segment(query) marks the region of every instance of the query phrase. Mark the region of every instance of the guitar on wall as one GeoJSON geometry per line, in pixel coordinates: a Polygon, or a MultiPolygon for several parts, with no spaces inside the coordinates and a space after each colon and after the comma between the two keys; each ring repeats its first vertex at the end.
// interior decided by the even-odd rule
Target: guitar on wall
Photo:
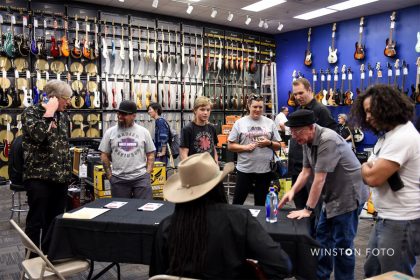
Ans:
{"type": "Polygon", "coordinates": [[[338,75],[339,69],[338,71],[338,66],[335,66],[334,71],[333,86],[329,91],[329,95],[327,99],[327,102],[329,106],[337,106],[335,99],[335,98],[337,95],[337,90],[336,90],[338,79],[338,75]]]}
{"type": "MultiPolygon", "coordinates": [[[[287,104],[292,107],[296,106],[296,104],[294,96],[291,90],[289,90],[288,95],[288,99],[287,104]]],[[[297,73],[295,69],[292,74],[293,81],[296,80],[297,76],[297,73]]]]}
{"type": "Polygon", "coordinates": [[[402,77],[401,90],[404,94],[408,95],[409,90],[407,88],[407,92],[405,89],[406,83],[406,79],[408,75],[408,65],[407,65],[405,60],[403,60],[402,63],[402,77]]]}
{"type": "Polygon", "coordinates": [[[420,57],[418,57],[416,62],[417,70],[416,79],[416,83],[415,87],[414,85],[411,86],[412,92],[411,98],[416,102],[414,103],[420,103],[420,57]]]}
{"type": "Polygon", "coordinates": [[[360,69],[360,88],[357,88],[356,91],[357,95],[361,94],[364,90],[365,71],[365,65],[363,64],[361,64],[360,69]]]}
{"type": "Polygon", "coordinates": [[[309,67],[310,66],[312,65],[312,54],[310,48],[311,32],[311,28],[309,28],[308,33],[307,48],[305,52],[305,57],[304,64],[309,67]]]}
{"type": "Polygon", "coordinates": [[[399,91],[400,91],[400,90],[399,86],[398,81],[400,74],[400,60],[398,59],[397,58],[394,64],[394,73],[395,71],[394,76],[393,87],[399,91]]]}
{"type": "Polygon", "coordinates": [[[352,84],[352,71],[350,67],[349,68],[348,66],[347,71],[348,88],[346,92],[345,91],[345,96],[344,103],[345,105],[349,105],[353,104],[353,93],[351,87],[352,87],[351,82],[352,84]]]}
{"type": "Polygon", "coordinates": [[[415,46],[415,51],[418,53],[420,53],[420,31],[418,32],[417,33],[417,42],[415,46]]]}
{"type": "Polygon", "coordinates": [[[396,55],[396,41],[392,39],[393,33],[393,31],[395,27],[395,21],[396,13],[395,11],[391,14],[390,19],[391,19],[390,28],[390,33],[389,38],[386,39],[386,46],[384,50],[384,55],[388,57],[395,57],[396,55]]]}
{"type": "Polygon", "coordinates": [[[336,23],[334,23],[332,29],[332,43],[330,47],[329,45],[329,50],[328,61],[330,64],[334,64],[336,63],[338,59],[337,54],[337,50],[335,47],[335,39],[336,27],[336,23]]]}
{"type": "Polygon", "coordinates": [[[365,47],[362,43],[362,38],[364,22],[364,17],[361,17],[359,25],[359,40],[355,43],[355,47],[354,58],[357,60],[363,60],[365,57],[365,47]]]}

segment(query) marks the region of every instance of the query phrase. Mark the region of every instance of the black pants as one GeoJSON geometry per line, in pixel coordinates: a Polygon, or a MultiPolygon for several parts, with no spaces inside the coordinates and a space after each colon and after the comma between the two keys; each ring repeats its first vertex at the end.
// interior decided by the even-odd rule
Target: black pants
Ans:
{"type": "Polygon", "coordinates": [[[255,183],[254,198],[254,204],[257,206],[264,206],[267,193],[269,192],[269,190],[271,179],[271,172],[265,173],[245,173],[237,171],[235,191],[233,199],[233,204],[241,204],[241,205],[245,202],[246,198],[252,187],[253,183],[255,183]]]}
{"type": "Polygon", "coordinates": [[[66,204],[67,184],[62,184],[44,180],[36,179],[25,180],[25,186],[27,190],[29,209],[28,215],[27,215],[25,232],[34,243],[39,247],[44,239],[52,221],[58,215],[64,213],[65,206],[66,204]],[[42,237],[41,234],[41,229],[42,231],[42,237]]]}
{"type": "MultiPolygon", "coordinates": [[[[294,199],[295,207],[298,209],[303,209],[306,205],[309,195],[311,187],[311,182],[307,182],[305,186],[297,193],[295,195],[293,201],[294,199]]],[[[311,223],[311,235],[315,238],[315,234],[317,225],[320,215],[322,207],[322,198],[320,198],[314,210],[314,214],[310,217],[311,223]]],[[[292,184],[293,186],[296,181],[298,176],[293,174],[292,179],[292,184]]]]}

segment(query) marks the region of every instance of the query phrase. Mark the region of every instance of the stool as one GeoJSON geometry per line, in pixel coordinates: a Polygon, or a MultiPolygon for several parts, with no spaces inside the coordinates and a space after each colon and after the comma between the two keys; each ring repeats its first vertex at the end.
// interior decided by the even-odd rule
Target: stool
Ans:
{"type": "Polygon", "coordinates": [[[21,198],[21,192],[26,192],[26,191],[23,185],[20,185],[11,183],[9,187],[12,192],[12,207],[10,208],[11,214],[10,219],[12,219],[15,212],[19,213],[18,214],[18,221],[20,224],[20,213],[23,212],[27,212],[28,210],[27,208],[23,209],[22,210],[22,206],[26,205],[26,203],[22,203],[21,198]],[[15,195],[18,194],[17,203],[15,201],[15,195]]]}

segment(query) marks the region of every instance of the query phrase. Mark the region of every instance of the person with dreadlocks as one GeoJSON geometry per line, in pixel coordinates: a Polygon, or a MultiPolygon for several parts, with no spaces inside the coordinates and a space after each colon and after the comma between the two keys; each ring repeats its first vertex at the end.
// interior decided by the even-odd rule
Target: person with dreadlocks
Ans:
{"type": "Polygon", "coordinates": [[[363,164],[361,170],[363,179],[371,188],[373,202],[378,213],[378,217],[372,230],[368,246],[370,253],[368,253],[364,267],[366,277],[371,277],[394,270],[413,276],[416,262],[416,256],[420,256],[420,183],[419,179],[420,161],[420,135],[411,121],[414,113],[414,105],[408,97],[396,89],[386,85],[376,85],[369,88],[362,94],[358,96],[352,108],[351,116],[356,125],[372,131],[378,136],[378,140],[374,147],[373,152],[367,162],[363,164]],[[371,253],[383,248],[387,252],[392,251],[392,253],[371,253]]]}
{"type": "Polygon", "coordinates": [[[209,153],[200,153],[191,156],[181,161],[178,167],[179,172],[168,179],[163,190],[165,199],[176,204],[174,214],[164,219],[159,226],[155,238],[150,267],[149,275],[166,274],[203,279],[243,279],[250,275],[244,275],[246,259],[255,259],[269,279],[282,279],[288,276],[291,271],[291,263],[289,258],[278,243],[274,242],[258,221],[251,214],[249,210],[232,205],[227,204],[222,181],[227,174],[233,171],[234,163],[227,163],[222,171],[209,153]]]}

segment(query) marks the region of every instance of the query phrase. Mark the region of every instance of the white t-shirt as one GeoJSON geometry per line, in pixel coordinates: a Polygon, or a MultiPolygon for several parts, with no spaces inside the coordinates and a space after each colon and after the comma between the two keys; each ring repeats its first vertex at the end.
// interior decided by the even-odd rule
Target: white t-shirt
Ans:
{"type": "Polygon", "coordinates": [[[137,178],[146,173],[146,165],[147,161],[146,154],[155,151],[155,146],[148,130],[145,128],[134,123],[133,126],[128,128],[119,128],[118,125],[111,127],[106,131],[100,144],[99,149],[102,152],[111,154],[112,162],[112,175],[122,179],[129,180],[137,178]]]}
{"type": "Polygon", "coordinates": [[[374,205],[378,213],[379,217],[386,219],[397,220],[411,220],[420,218],[420,135],[415,128],[411,121],[403,125],[400,125],[385,134],[383,137],[379,138],[374,148],[374,152],[368,161],[380,158],[395,162],[400,165],[399,174],[405,186],[396,192],[392,191],[387,181],[381,186],[372,188],[372,197],[374,205]]]}
{"type": "MultiPolygon", "coordinates": [[[[289,120],[287,119],[286,115],[282,112],[278,114],[275,119],[275,123],[279,131],[282,131],[281,127],[280,129],[280,124],[283,124],[289,120]]],[[[286,126],[285,127],[285,135],[291,135],[290,128],[286,126]]]]}

